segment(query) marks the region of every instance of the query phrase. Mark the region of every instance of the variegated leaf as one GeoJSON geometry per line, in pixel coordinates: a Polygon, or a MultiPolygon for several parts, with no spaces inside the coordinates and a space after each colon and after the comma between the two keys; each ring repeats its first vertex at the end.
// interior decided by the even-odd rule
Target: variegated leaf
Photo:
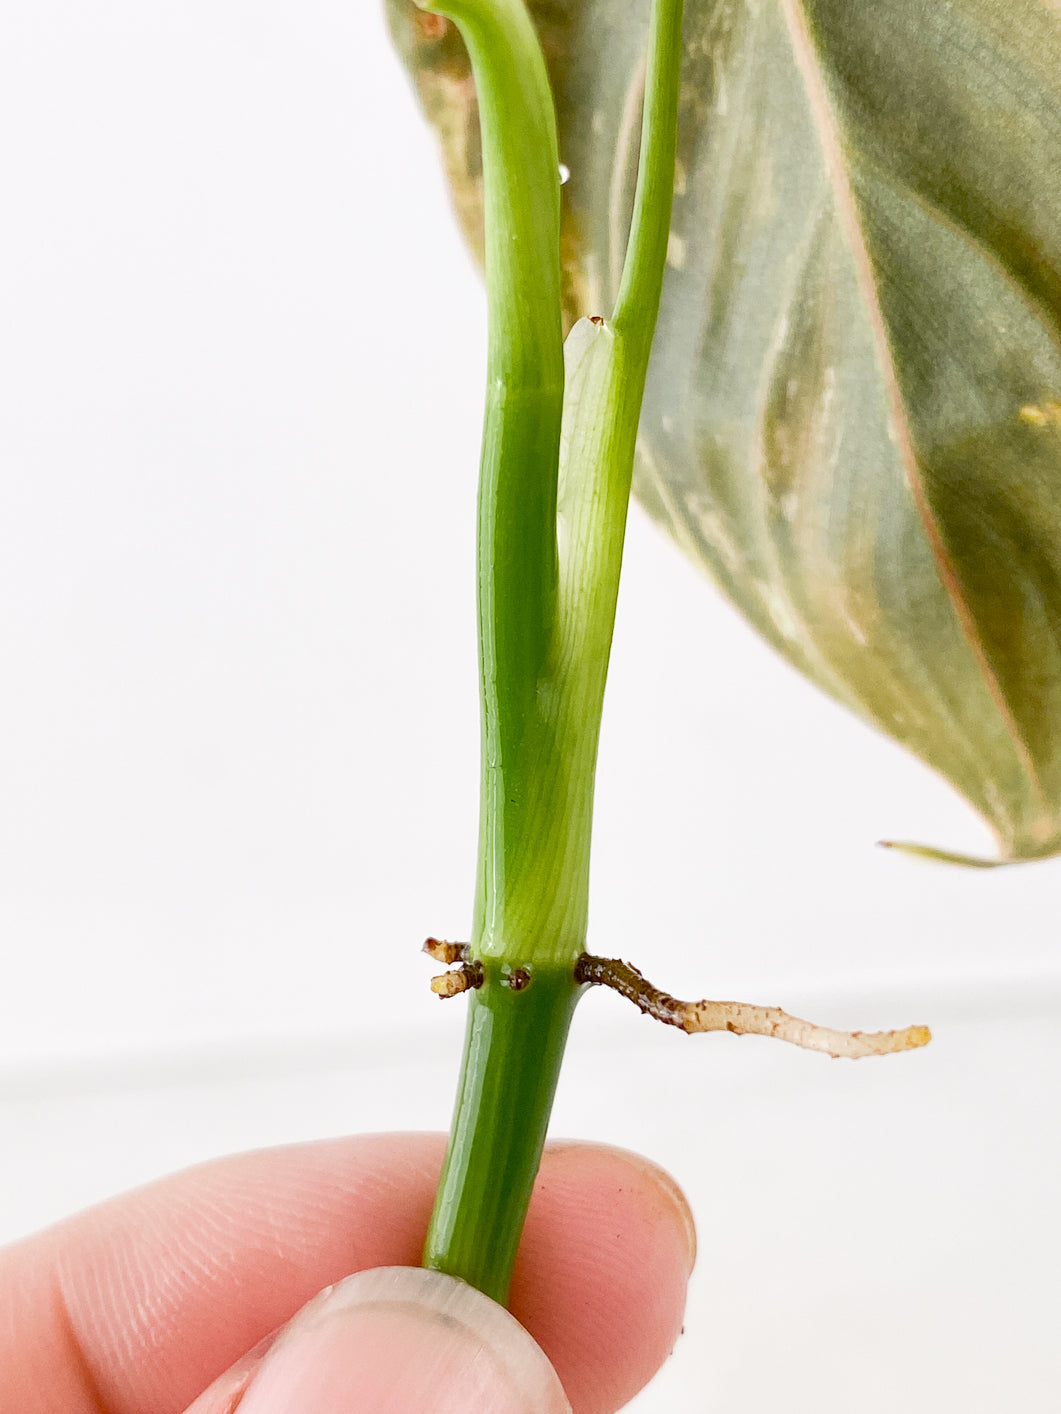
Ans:
{"type": "MultiPolygon", "coordinates": [[[[668,271],[642,420],[636,488],[642,500],[776,647],[820,685],[912,749],[951,780],[995,827],[1004,857],[1036,858],[1061,850],[1061,3],[1045,0],[688,0],[678,170],[668,271]]],[[[622,260],[635,173],[647,0],[531,0],[556,91],[562,159],[572,173],[565,190],[564,258],[568,317],[609,310],[622,260]]],[[[480,237],[475,97],[457,34],[404,0],[388,0],[392,27],[441,141],[460,216],[474,246],[480,237]]]]}

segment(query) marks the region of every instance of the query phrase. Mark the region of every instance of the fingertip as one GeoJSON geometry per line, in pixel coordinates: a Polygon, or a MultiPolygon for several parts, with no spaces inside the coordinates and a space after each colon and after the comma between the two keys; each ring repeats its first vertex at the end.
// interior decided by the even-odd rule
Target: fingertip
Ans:
{"type": "MultiPolygon", "coordinates": [[[[666,1170],[644,1156],[635,1152],[614,1148],[607,1151],[621,1163],[638,1172],[645,1181],[650,1194],[658,1201],[660,1209],[659,1217],[664,1226],[668,1220],[673,1226],[673,1233],[684,1251],[687,1265],[686,1277],[691,1276],[696,1264],[698,1249],[695,1221],[688,1199],[676,1179],[666,1170]]],[[[651,1208],[651,1199],[645,1194],[646,1201],[651,1208]]]]}
{"type": "Polygon", "coordinates": [[[564,1142],[546,1149],[513,1280],[511,1308],[537,1339],[560,1374],[576,1414],[605,1414],[622,1406],[647,1383],[672,1350],[682,1329],[688,1280],[695,1257],[695,1229],[687,1201],[673,1177],[639,1155],[606,1146],[564,1142]]]}

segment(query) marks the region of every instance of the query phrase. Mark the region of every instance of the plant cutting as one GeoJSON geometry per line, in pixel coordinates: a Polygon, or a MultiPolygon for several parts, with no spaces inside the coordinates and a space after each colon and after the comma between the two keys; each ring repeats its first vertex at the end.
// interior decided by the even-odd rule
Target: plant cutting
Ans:
{"type": "Polygon", "coordinates": [[[639,409],[662,278],[673,175],[682,7],[671,0],[655,7],[649,41],[639,182],[622,282],[610,318],[595,315],[575,325],[562,352],[559,245],[559,165],[551,100],[536,36],[521,4],[447,6],[466,34],[479,78],[485,185],[490,342],[479,516],[479,632],[483,711],[480,852],[471,944],[459,953],[428,943],[440,961],[459,961],[460,971],[438,980],[442,991],[471,991],[465,1054],[451,1141],[426,1246],[425,1264],[467,1280],[498,1300],[505,1300],[573,1010],[584,983],[592,790],[639,409]]]}
{"type": "MultiPolygon", "coordinates": [[[[644,66],[627,48],[628,79],[607,70],[619,43],[605,44],[587,82],[585,46],[612,31],[562,7],[546,7],[542,24],[567,101],[564,147],[557,152],[548,81],[522,5],[431,6],[427,19],[395,6],[392,17],[435,121],[468,166],[451,172],[473,229],[482,214],[491,335],[480,503],[480,658],[483,712],[480,865],[470,946],[428,945],[457,970],[435,981],[442,994],[471,991],[465,1062],[451,1144],[424,1260],[504,1299],[575,1000],[586,983],[605,983],[682,1029],[756,1029],[850,1055],[913,1048],[929,1039],[922,1026],[876,1036],[826,1034],[775,1009],[672,1001],[627,964],[586,954],[586,896],[594,762],[634,446],[675,526],[694,521],[724,584],[798,664],[947,770],[993,821],[1009,858],[1053,854],[1055,812],[1020,720],[1028,684],[1011,672],[1012,615],[999,622],[999,587],[977,596],[993,519],[973,518],[980,540],[964,547],[946,509],[945,450],[928,449],[913,356],[894,343],[906,328],[888,308],[888,257],[952,238],[955,211],[910,201],[873,145],[873,123],[846,133],[835,48],[865,90],[850,35],[829,31],[830,7],[773,6],[742,17],[706,5],[693,10],[684,48],[677,7],[652,6],[644,66]],[[651,394],[638,445],[638,418],[666,262],[681,282],[700,269],[699,300],[683,300],[660,329],[686,361],[651,394]],[[594,175],[608,164],[606,250],[594,249],[594,175]],[[605,84],[623,94],[613,144],[600,142],[605,84]],[[560,230],[559,158],[580,180],[560,230]],[[463,34],[475,86],[462,83],[456,30],[463,34]],[[597,314],[582,306],[608,284],[615,286],[597,314]],[[565,313],[570,329],[562,371],[558,344],[565,313]],[[723,95],[736,74],[736,120],[723,95]],[[984,750],[969,758],[969,737],[979,728],[984,750]],[[698,336],[689,363],[688,309],[698,336]],[[686,211],[672,224],[675,188],[686,211]]],[[[1051,427],[1051,383],[1021,386],[1009,442],[1026,426],[1051,427]]],[[[982,247],[968,240],[955,251],[987,281],[982,247]]],[[[908,10],[895,5],[880,23],[894,45],[908,10]]],[[[944,287],[951,322],[982,313],[983,296],[971,312],[944,287]]],[[[951,24],[976,21],[975,5],[949,10],[951,24]]],[[[1045,126],[1041,113],[1021,113],[1019,127],[1045,126]]],[[[946,69],[946,34],[933,57],[946,69]]]]}
{"type": "Polygon", "coordinates": [[[481,833],[475,915],[468,945],[428,942],[431,955],[454,968],[433,983],[444,997],[469,992],[468,1034],[453,1131],[424,1261],[504,1299],[574,1005],[586,985],[605,984],[682,1030],[759,1031],[840,1055],[882,1054],[925,1044],[926,1027],[872,1035],[830,1032],[771,1008],[674,1000],[628,964],[586,952],[588,863],[595,756],[630,484],[780,651],[833,695],[903,742],[949,778],[995,827],[999,859],[968,859],[932,842],[899,849],[977,867],[1046,857],[1059,851],[1058,657],[1061,436],[1061,17],[1032,2],[998,10],[977,0],[934,6],[894,0],[861,14],[834,3],[690,4],[683,37],[680,5],[530,4],[550,69],[522,4],[488,0],[425,6],[390,0],[390,23],[440,137],[459,212],[486,269],[491,341],[479,511],[480,664],[483,713],[481,833]]]}
{"type": "MultiPolygon", "coordinates": [[[[792,436],[792,430],[798,426],[799,421],[798,417],[790,417],[787,421],[778,418],[778,406],[782,410],[789,409],[798,399],[797,395],[802,391],[797,388],[789,393],[788,382],[784,382],[784,388],[779,381],[777,385],[778,395],[772,402],[771,417],[772,417],[771,432],[780,422],[785,431],[785,437],[764,438],[764,444],[772,453],[780,448],[785,451],[790,451],[793,446],[796,452],[802,452],[798,437],[792,436]],[[788,403],[780,396],[783,391],[789,398],[788,403]]],[[[456,989],[462,982],[473,983],[478,978],[477,962],[481,964],[481,960],[473,956],[465,956],[460,946],[440,946],[437,950],[443,957],[443,962],[457,970],[452,975],[454,979],[439,986],[456,989]]],[[[689,270],[692,265],[693,253],[696,243],[688,240],[682,245],[682,236],[679,232],[675,239],[669,238],[671,261],[663,286],[663,308],[668,308],[666,290],[669,281],[675,280],[683,270],[689,270]]],[[[681,1010],[669,1007],[667,999],[651,992],[651,988],[644,987],[631,970],[625,974],[625,982],[633,995],[643,1001],[673,1015],[686,1015],[685,1008],[681,1010]]],[[[509,980],[514,980],[519,991],[514,991],[515,1000],[530,1001],[537,994],[535,989],[537,979],[529,969],[521,969],[521,964],[515,963],[514,969],[508,973],[509,980]]],[[[1043,402],[1030,402],[1021,404],[1021,409],[1028,409],[1021,420],[1020,426],[1027,427],[1035,426],[1037,418],[1043,420],[1044,426],[1050,426],[1050,399],[1044,397],[1043,402]]],[[[566,191],[559,192],[562,199],[562,207],[559,212],[562,216],[562,230],[564,205],[569,208],[579,200],[581,194],[580,189],[580,181],[584,180],[584,169],[575,164],[573,168],[573,177],[567,186],[566,191]]],[[[565,290],[569,299],[573,297],[569,287],[573,279],[572,273],[574,269],[573,258],[573,247],[569,245],[565,250],[563,239],[559,246],[562,251],[562,277],[560,277],[560,288],[563,300],[565,290]],[[566,277],[563,273],[564,269],[570,272],[566,277]]],[[[595,297],[581,312],[588,314],[595,314],[606,320],[614,308],[613,298],[615,291],[606,289],[601,292],[600,301],[595,297]]],[[[682,219],[682,203],[685,198],[680,195],[680,188],[685,184],[685,193],[687,198],[691,187],[696,184],[687,164],[685,164],[685,174],[679,166],[674,185],[679,188],[679,197],[675,217],[671,221],[672,233],[675,228],[675,223],[682,219]]],[[[650,976],[656,978],[656,969],[658,965],[651,956],[646,956],[655,945],[655,940],[650,937],[634,953],[635,958],[648,972],[650,976]]],[[[787,519],[790,526],[799,509],[798,502],[786,501],[782,495],[782,502],[771,511],[773,517],[778,524],[778,529],[785,529],[779,525],[779,520],[787,519]],[[787,510],[793,514],[788,518],[784,515],[787,510]]],[[[615,230],[618,234],[617,249],[621,245],[622,249],[620,253],[624,252],[627,238],[622,230],[624,223],[624,215],[622,215],[622,202],[617,200],[612,203],[615,216],[613,224],[615,230]]],[[[650,433],[652,426],[651,421],[642,421],[642,452],[641,471],[636,473],[642,482],[642,489],[644,489],[645,467],[649,467],[645,458],[645,445],[652,451],[651,444],[645,443],[645,434],[650,433]]],[[[635,100],[624,104],[623,113],[628,116],[632,115],[632,122],[624,122],[622,129],[625,133],[632,129],[637,132],[637,121],[639,117],[635,100]]],[[[720,496],[714,497],[714,502],[705,500],[705,493],[702,485],[697,492],[695,487],[689,491],[691,497],[695,491],[700,496],[699,507],[693,501],[693,507],[696,511],[697,515],[710,509],[719,502],[720,496]]],[[[481,993],[473,987],[468,989],[460,1003],[446,1003],[446,1011],[453,1011],[467,1003],[476,1005],[481,993]]],[[[582,965],[588,969],[587,976],[591,979],[595,968],[603,977],[605,964],[608,960],[591,959],[582,965]]],[[[560,158],[570,164],[573,156],[569,141],[564,140],[564,145],[560,150],[560,158]]],[[[818,1066],[819,1073],[843,1073],[841,1068],[830,1068],[823,1062],[819,1063],[815,1061],[812,1065],[818,1066]]],[[[624,980],[624,973],[614,965],[611,969],[611,977],[619,981],[624,980]]],[[[671,431],[675,430],[675,404],[668,404],[669,409],[664,416],[671,417],[673,425],[671,431]]],[[[448,42],[454,42],[454,32],[450,27],[443,31],[443,37],[448,42]]],[[[730,85],[727,101],[729,105],[729,113],[734,112],[733,97],[733,86],[730,85]]],[[[638,83],[628,83],[626,91],[637,97],[638,89],[638,83]]],[[[597,952],[604,952],[609,949],[607,943],[594,942],[593,945],[597,952]]],[[[917,1058],[913,1058],[907,1068],[908,1074],[917,1072],[917,1058]]],[[[821,411],[824,400],[818,401],[811,399],[812,410],[821,411]]],[[[778,613],[778,617],[784,619],[784,615],[771,600],[771,609],[778,613]]],[[[689,299],[688,304],[690,313],[696,311],[696,302],[689,299]]],[[[652,374],[649,368],[649,394],[652,388],[652,374]]],[[[656,352],[663,348],[662,341],[656,341],[656,352]]],[[[556,54],[556,46],[549,50],[554,59],[556,54]]],[[[762,500],[768,505],[768,499],[764,491],[762,500]]],[[[863,624],[863,633],[869,638],[871,637],[863,624]]],[[[588,935],[586,941],[588,946],[594,935],[588,935]]],[[[600,259],[597,263],[597,270],[599,274],[601,269],[600,259]]],[[[854,1079],[862,1080],[862,1073],[858,1073],[854,1079]]],[[[754,438],[748,438],[748,445],[754,444],[754,438]]],[[[825,403],[825,411],[829,411],[831,404],[825,403]]],[[[621,180],[617,185],[617,189],[623,189],[621,180]]],[[[713,308],[719,307],[719,301],[715,300],[713,308]]],[[[712,444],[715,448],[719,442],[719,437],[712,444]]],[[[618,263],[618,271],[622,269],[621,259],[618,263]]],[[[785,347],[785,339],[781,339],[781,347],[785,347]]],[[[680,1043],[673,1038],[676,1045],[686,1045],[680,1043]]],[[[719,423],[724,423],[724,419],[720,416],[719,423]]],[[[729,419],[738,423],[741,419],[729,419]]],[[[656,467],[659,467],[659,461],[656,457],[656,467]]],[[[662,433],[666,433],[666,428],[662,428],[662,433]]],[[[716,107],[724,106],[719,102],[716,107]]],[[[577,980],[581,973],[576,973],[577,980]]],[[[710,518],[706,519],[710,526],[710,518]]],[[[568,65],[572,68],[578,65],[568,65]]],[[[557,93],[560,90],[557,84],[557,93]]],[[[828,381],[825,388],[828,390],[828,381]]],[[[578,962],[575,967],[580,967],[578,962]]],[[[828,445],[828,437],[825,444],[828,445]]],[[[743,1059],[742,1055],[737,1059],[743,1059]]],[[[735,556],[730,558],[736,560],[735,556]]]]}

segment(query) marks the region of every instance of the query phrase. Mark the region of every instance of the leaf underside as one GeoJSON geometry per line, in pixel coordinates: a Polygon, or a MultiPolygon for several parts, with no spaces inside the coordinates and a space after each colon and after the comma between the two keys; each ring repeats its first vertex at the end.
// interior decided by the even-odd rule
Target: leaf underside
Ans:
{"type": "MultiPolygon", "coordinates": [[[[667,274],[641,423],[634,487],[642,501],[776,648],[824,689],[911,749],[950,780],[994,827],[1004,858],[1038,858],[1061,851],[1061,5],[1055,0],[720,0],[687,0],[678,168],[667,274]]],[[[561,158],[572,174],[564,190],[563,241],[565,318],[611,310],[625,247],[636,172],[648,0],[530,0],[556,94],[561,158]]],[[[387,0],[391,27],[440,140],[459,216],[474,250],[482,252],[478,119],[467,61],[455,31],[404,0],[387,0]]]]}

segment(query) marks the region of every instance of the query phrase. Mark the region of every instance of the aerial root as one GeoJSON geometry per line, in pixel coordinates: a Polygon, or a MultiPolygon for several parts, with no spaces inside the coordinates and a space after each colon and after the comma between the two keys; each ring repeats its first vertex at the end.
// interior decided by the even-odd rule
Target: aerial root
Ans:
{"type": "Polygon", "coordinates": [[[482,987],[484,975],[481,962],[468,960],[470,951],[469,945],[428,938],[423,945],[423,951],[434,960],[449,965],[460,964],[448,971],[431,978],[430,985],[432,991],[443,999],[454,997],[466,991],[482,987]]]}
{"type": "Polygon", "coordinates": [[[428,937],[423,944],[422,951],[434,960],[448,966],[454,963],[466,961],[469,955],[470,949],[468,944],[445,941],[432,937],[428,937]]]}
{"type": "Polygon", "coordinates": [[[447,999],[483,985],[483,968],[481,962],[462,963],[454,969],[432,977],[430,982],[431,990],[442,998],[447,999]]]}
{"type": "Polygon", "coordinates": [[[841,1059],[889,1054],[918,1048],[930,1042],[931,1033],[927,1025],[882,1032],[843,1031],[817,1025],[791,1015],[776,1007],[765,1007],[727,1001],[680,1001],[650,984],[637,969],[619,959],[607,959],[583,954],[576,964],[575,977],[579,983],[607,986],[634,1003],[641,1011],[659,1021],[680,1028],[688,1034],[715,1031],[769,1036],[841,1059]]]}

